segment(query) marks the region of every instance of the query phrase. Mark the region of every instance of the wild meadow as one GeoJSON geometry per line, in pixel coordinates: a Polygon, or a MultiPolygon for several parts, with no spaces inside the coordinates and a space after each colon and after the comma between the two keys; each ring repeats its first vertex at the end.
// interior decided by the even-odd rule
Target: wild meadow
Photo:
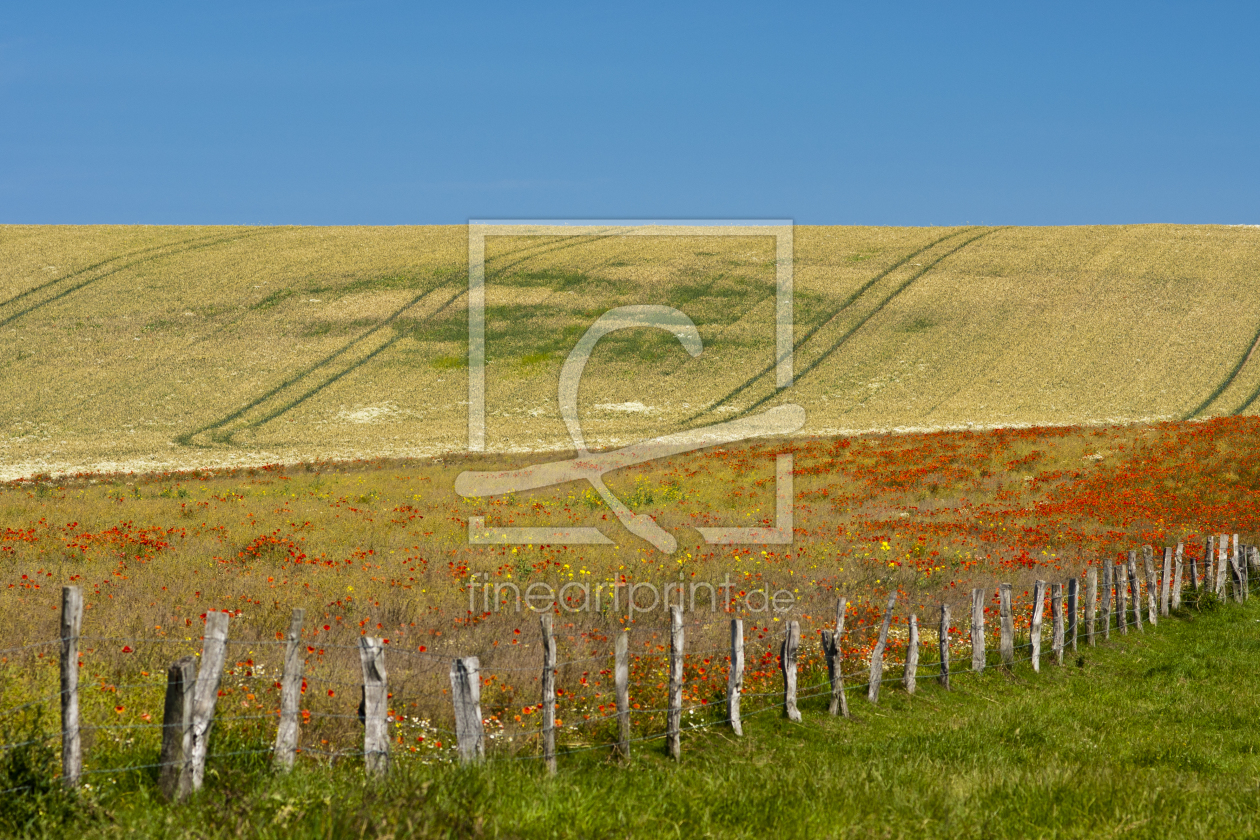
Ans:
{"type": "Polygon", "coordinates": [[[368,633],[386,640],[399,757],[449,757],[452,749],[448,657],[478,655],[484,672],[483,702],[493,749],[517,756],[538,753],[539,613],[516,603],[513,587],[545,582],[564,599],[552,608],[559,630],[561,742],[572,748],[608,743],[614,732],[611,657],[614,635],[630,633],[636,733],[649,736],[663,729],[667,619],[662,608],[628,615],[624,594],[628,585],[733,584],[688,601],[686,700],[696,721],[719,709],[725,691],[730,617],[744,617],[748,649],[745,691],[772,705],[781,680],[777,656],[787,620],[802,623],[801,678],[811,685],[826,680],[818,632],[833,625],[838,594],[850,602],[844,653],[848,673],[862,674],[888,593],[898,594],[888,661],[903,659],[908,617],[918,615],[926,661],[932,661],[939,605],[952,606],[951,642],[968,657],[969,589],[996,584],[1014,582],[1017,630],[1026,634],[1033,580],[1063,581],[1139,547],[1184,544],[1187,558],[1201,556],[1205,534],[1257,532],[1260,459],[1253,444],[1259,422],[1245,417],[1189,423],[853,436],[718,448],[616,475],[612,491],[679,537],[679,551],[666,556],[623,531],[596,493],[576,483],[518,497],[462,499],[451,490],[459,471],[508,465],[501,455],[418,462],[325,463],[144,475],[39,476],[6,484],[0,494],[4,567],[4,704],[11,707],[56,692],[55,647],[16,649],[57,639],[60,586],[79,585],[85,593],[83,669],[89,736],[88,767],[118,767],[135,750],[155,750],[161,699],[167,664],[198,648],[207,611],[229,612],[232,640],[218,732],[265,749],[274,733],[282,636],[294,607],[306,609],[303,751],[310,761],[336,761],[360,750],[357,637],[368,633]],[[785,546],[709,546],[692,529],[698,525],[773,521],[774,455],[794,456],[794,542],[785,546]],[[474,515],[494,524],[598,525],[616,541],[612,546],[468,545],[467,522],[474,515]],[[754,591],[792,593],[780,613],[747,596],[754,591]]]}

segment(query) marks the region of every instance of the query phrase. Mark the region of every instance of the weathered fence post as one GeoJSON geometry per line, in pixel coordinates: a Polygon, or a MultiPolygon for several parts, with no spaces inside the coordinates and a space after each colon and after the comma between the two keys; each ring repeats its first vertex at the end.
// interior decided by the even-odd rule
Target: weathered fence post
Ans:
{"type": "Polygon", "coordinates": [[[1203,567],[1202,588],[1209,591],[1214,590],[1215,582],[1215,566],[1217,553],[1216,548],[1216,538],[1213,534],[1206,538],[1203,562],[1203,567]]]}
{"type": "Polygon", "coordinates": [[[1173,548],[1165,545],[1164,549],[1160,591],[1160,614],[1166,618],[1170,612],[1170,604],[1173,548]]]}
{"type": "Polygon", "coordinates": [[[82,769],[82,755],[80,735],[78,693],[79,663],[79,638],[81,630],[83,607],[82,593],[79,587],[67,586],[62,591],[60,626],[60,662],[62,754],[62,781],[65,786],[73,788],[78,786],[82,769]]]}
{"type": "Polygon", "coordinates": [[[1077,650],[1079,598],[1078,597],[1080,579],[1074,576],[1068,580],[1067,591],[1067,642],[1071,647],[1074,654],[1077,650]]]}
{"type": "Polygon", "coordinates": [[[797,655],[800,639],[800,630],[798,621],[789,621],[787,627],[784,641],[781,645],[780,661],[784,680],[784,708],[786,716],[789,720],[798,722],[802,719],[797,706],[797,655]]]}
{"type": "Polygon", "coordinates": [[[1248,597],[1248,565],[1246,557],[1248,549],[1247,545],[1239,545],[1237,541],[1237,535],[1235,535],[1234,546],[1234,554],[1239,576],[1241,580],[1241,600],[1246,601],[1248,597]]]}
{"type": "Polygon", "coordinates": [[[1242,603],[1242,578],[1241,565],[1238,561],[1238,555],[1231,555],[1228,561],[1229,568],[1230,586],[1234,601],[1242,603]]]}
{"type": "Polygon", "coordinates": [[[1034,585],[1032,614],[1030,626],[1031,660],[1034,671],[1039,672],[1044,604],[1046,592],[1046,581],[1037,580],[1034,585]]]}
{"type": "Polygon", "coordinates": [[[847,600],[841,596],[837,602],[836,626],[834,631],[822,630],[822,642],[827,665],[831,691],[829,713],[833,716],[840,714],[847,718],[850,716],[843,685],[841,641],[843,635],[847,600]]]}
{"type": "MultiPolygon", "coordinates": [[[[630,748],[631,728],[628,687],[629,681],[628,632],[617,632],[615,643],[614,675],[619,736],[617,751],[623,758],[628,758],[630,748]]],[[[734,703],[732,723],[737,734],[742,734],[738,725],[739,700],[738,685],[742,685],[742,624],[736,620],[732,624],[740,623],[740,638],[738,666],[738,680],[734,703]]],[[[732,674],[736,667],[736,663],[733,649],[732,664],[732,674]]],[[[728,712],[729,708],[729,685],[728,687],[728,712]]]]}
{"type": "Polygon", "coordinates": [[[881,683],[884,660],[884,653],[896,599],[896,592],[890,594],[883,620],[876,644],[871,654],[870,673],[868,688],[868,700],[873,703],[877,702],[881,683]]]}
{"type": "Polygon", "coordinates": [[[1110,635],[1112,607],[1114,569],[1108,562],[1103,567],[1102,618],[1102,633],[1104,641],[1109,640],[1110,635]]]}
{"type": "Polygon", "coordinates": [[[1240,603],[1244,600],[1243,583],[1243,563],[1239,548],[1238,535],[1234,533],[1228,559],[1232,592],[1235,601],[1240,603]]]}
{"type": "MultiPolygon", "coordinates": [[[[1198,566],[1199,566],[1198,558],[1191,556],[1189,559],[1189,587],[1190,591],[1197,591],[1199,586],[1198,580],[1199,574],[1198,566]]],[[[1205,551],[1205,559],[1207,554],[1205,551]]]]}
{"type": "Polygon", "coordinates": [[[1008,583],[999,583],[1000,642],[999,647],[1000,656],[1003,666],[1009,669],[1014,666],[1014,631],[1011,598],[1012,585],[1008,583]]]}
{"type": "Polygon", "coordinates": [[[387,722],[388,710],[388,692],[383,641],[375,637],[361,636],[359,640],[359,649],[363,682],[361,692],[361,702],[364,730],[364,758],[366,774],[370,777],[382,777],[387,773],[389,760],[388,751],[389,738],[387,722]]]}
{"type": "Polygon", "coordinates": [[[544,762],[549,776],[556,773],[555,721],[556,701],[556,675],[557,645],[553,630],[554,615],[549,612],[540,615],[540,622],[542,638],[543,666],[541,681],[542,707],[542,735],[544,762]]]}
{"type": "Polygon", "coordinates": [[[1248,571],[1248,582],[1251,571],[1260,571],[1260,549],[1256,546],[1248,546],[1246,551],[1247,561],[1246,567],[1248,571]]]}
{"type": "Polygon", "coordinates": [[[1130,550],[1128,554],[1128,565],[1127,569],[1129,581],[1130,593],[1132,599],[1134,624],[1140,632],[1144,630],[1142,616],[1141,587],[1137,571],[1136,558],[1136,551],[1130,550]]]}
{"type": "Polygon", "coordinates": [[[280,715],[273,751],[273,765],[278,769],[284,771],[291,769],[295,761],[296,750],[299,739],[299,720],[302,682],[305,662],[301,642],[301,636],[304,620],[304,609],[298,607],[292,611],[290,627],[285,637],[286,642],[285,655],[281,680],[280,715]]]}
{"type": "Polygon", "coordinates": [[[1216,544],[1216,598],[1225,599],[1225,591],[1226,565],[1230,556],[1230,538],[1225,534],[1221,534],[1221,542],[1216,544]]]}
{"type": "Polygon", "coordinates": [[[950,611],[947,604],[942,604],[940,614],[939,640],[940,673],[938,679],[941,685],[947,690],[949,689],[950,649],[949,639],[950,611]]]}
{"type": "Polygon", "coordinates": [[[740,696],[743,692],[743,618],[731,618],[731,669],[726,676],[726,718],[735,734],[743,735],[743,723],[740,719],[740,696]]]}
{"type": "Polygon", "coordinates": [[[1054,582],[1051,586],[1052,625],[1052,651],[1057,665],[1063,665],[1064,643],[1064,617],[1063,584],[1054,582]]]}
{"type": "Polygon", "coordinates": [[[1153,626],[1157,626],[1157,615],[1158,611],[1157,598],[1158,585],[1156,580],[1153,562],[1153,548],[1146,544],[1143,548],[1143,567],[1146,583],[1146,588],[1148,611],[1148,622],[1153,626]]]}
{"type": "Polygon", "coordinates": [[[192,791],[190,758],[191,746],[193,695],[196,682],[196,668],[195,659],[191,654],[169,665],[163,715],[162,738],[159,759],[159,790],[168,801],[179,801],[192,791]]]}
{"type": "Polygon", "coordinates": [[[971,593],[972,597],[971,626],[972,670],[978,673],[983,672],[985,665],[985,642],[984,633],[985,629],[984,610],[984,604],[986,596],[986,590],[982,588],[974,588],[971,593]]]}
{"type": "Polygon", "coordinates": [[[202,785],[209,741],[224,664],[229,624],[228,613],[215,611],[207,613],[204,634],[202,654],[193,696],[190,755],[192,790],[199,790],[202,785]]]}
{"type": "Polygon", "coordinates": [[[468,763],[484,758],[484,729],[480,706],[480,665],[478,656],[453,659],[451,664],[450,673],[458,750],[461,763],[468,763]]]}
{"type": "Polygon", "coordinates": [[[1086,571],[1086,626],[1087,642],[1091,647],[1096,645],[1095,633],[1097,586],[1097,568],[1092,566],[1086,571]]]}
{"type": "Polygon", "coordinates": [[[906,691],[910,694],[914,694],[916,689],[916,679],[919,654],[919,638],[917,616],[913,614],[910,616],[907,643],[907,649],[903,681],[906,691]]]}
{"type": "Polygon", "coordinates": [[[1243,601],[1247,600],[1249,596],[1249,564],[1247,557],[1250,550],[1250,546],[1242,546],[1239,561],[1240,572],[1242,581],[1242,593],[1243,601]]]}
{"type": "Polygon", "coordinates": [[[1117,611],[1117,626],[1121,633],[1127,635],[1128,623],[1127,590],[1127,584],[1125,567],[1123,563],[1115,565],[1115,580],[1117,611]]]}
{"type": "Polygon", "coordinates": [[[1174,565],[1172,589],[1170,600],[1170,609],[1180,609],[1182,602],[1183,568],[1183,552],[1184,544],[1179,541],[1174,554],[1174,565]]]}
{"type": "Polygon", "coordinates": [[[669,756],[678,761],[681,757],[681,748],[680,739],[682,694],[684,674],[684,632],[681,607],[673,604],[670,608],[671,632],[670,639],[667,726],[667,747],[669,756]]]}
{"type": "Polygon", "coordinates": [[[1206,540],[1201,587],[1205,591],[1215,591],[1217,549],[1215,536],[1210,536],[1206,540]]]}

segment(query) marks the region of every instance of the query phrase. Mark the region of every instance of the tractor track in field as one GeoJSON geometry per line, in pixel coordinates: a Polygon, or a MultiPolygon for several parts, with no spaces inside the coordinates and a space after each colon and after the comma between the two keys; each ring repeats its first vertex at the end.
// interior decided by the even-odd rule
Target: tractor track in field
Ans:
{"type": "MultiPolygon", "coordinates": [[[[396,330],[372,344],[367,344],[374,336],[390,327],[407,311],[429,297],[438,299],[443,291],[451,292],[455,284],[441,283],[434,288],[417,295],[380,322],[344,344],[338,349],[281,382],[251,401],[213,422],[175,437],[174,442],[183,446],[208,448],[215,444],[233,444],[232,436],[247,429],[256,428],[292,409],[394,345],[406,334],[396,330]],[[304,388],[304,380],[322,369],[332,366],[340,361],[340,365],[332,368],[333,372],[317,384],[296,394],[292,392],[304,388]],[[347,359],[342,358],[356,350],[361,351],[347,359]]],[[[461,287],[455,287],[453,293],[420,319],[420,323],[426,322],[443,312],[467,291],[461,287]]]]}
{"type": "MultiPolygon", "coordinates": [[[[1191,420],[1200,414],[1221,396],[1230,386],[1252,358],[1260,344],[1260,329],[1259,327],[1247,351],[1242,355],[1236,365],[1219,385],[1195,408],[1182,417],[1183,420],[1191,420]]],[[[1260,395],[1260,385],[1250,395],[1238,408],[1230,412],[1231,416],[1240,415],[1250,407],[1260,395]]]]}
{"type": "Polygon", "coordinates": [[[114,256],[40,284],[0,302],[0,327],[5,326],[17,319],[97,282],[134,266],[171,256],[175,256],[230,241],[236,241],[287,229],[283,228],[246,229],[241,232],[229,234],[218,234],[208,237],[193,237],[114,256]],[[5,309],[18,304],[27,298],[33,298],[33,302],[18,311],[4,315],[5,309]],[[73,284],[65,285],[99,269],[108,267],[103,271],[73,284]],[[117,265],[109,264],[142,254],[149,255],[117,265]]]}
{"type": "MultiPolygon", "coordinates": [[[[348,341],[338,349],[281,382],[249,402],[213,422],[177,436],[173,441],[178,445],[205,449],[220,445],[234,445],[233,436],[241,432],[258,428],[297,407],[347,375],[355,371],[406,337],[406,333],[396,330],[389,334],[377,334],[396,323],[405,312],[428,298],[438,299],[443,291],[452,292],[430,312],[419,319],[420,324],[429,322],[446,311],[467,292],[467,284],[443,282],[413,298],[379,323],[348,341]],[[314,385],[305,381],[323,369],[326,375],[314,385]]],[[[609,238],[584,234],[566,238],[562,241],[530,245],[486,259],[486,263],[514,255],[520,258],[503,266],[494,267],[492,276],[498,276],[527,260],[542,254],[577,246],[596,239],[609,238]]]]}
{"type": "MultiPolygon", "coordinates": [[[[876,305],[872,310],[812,362],[799,372],[794,379],[804,378],[843,345],[890,302],[944,260],[962,250],[972,243],[1006,228],[1006,226],[988,229],[964,241],[923,266],[921,270],[913,275],[901,284],[876,305]]],[[[774,398],[775,394],[771,393],[750,405],[734,416],[743,416],[774,398]]]]}
{"type": "MultiPolygon", "coordinates": [[[[853,292],[832,312],[793,344],[793,353],[800,351],[819,332],[831,325],[877,283],[922,254],[949,240],[975,230],[974,226],[956,231],[939,238],[909,253],[874,276],[853,292]]],[[[970,239],[930,263],[895,290],[815,360],[793,376],[794,382],[813,370],[890,301],[939,262],[972,242],[1000,228],[994,228],[970,239]]],[[[683,420],[682,423],[692,423],[752,387],[775,370],[776,364],[769,364],[702,410],[683,420]]],[[[731,416],[742,417],[774,397],[776,391],[731,416]]]]}

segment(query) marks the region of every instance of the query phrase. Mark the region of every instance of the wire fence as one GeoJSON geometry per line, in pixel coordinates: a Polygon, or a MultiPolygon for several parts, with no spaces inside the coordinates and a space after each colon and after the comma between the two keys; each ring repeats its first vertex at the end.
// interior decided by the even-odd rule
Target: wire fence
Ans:
{"type": "MultiPolygon", "coordinates": [[[[575,636],[559,638],[572,656],[545,667],[546,629],[537,643],[538,664],[478,667],[471,659],[398,646],[364,635],[358,644],[315,643],[292,631],[286,639],[240,639],[222,638],[119,637],[73,634],[0,651],[10,657],[59,646],[60,657],[41,657],[45,670],[30,669],[31,684],[48,684],[55,663],[62,688],[0,710],[0,756],[62,740],[61,775],[70,784],[84,777],[176,779],[171,795],[179,798],[184,775],[197,787],[206,766],[239,766],[241,762],[336,762],[362,759],[370,772],[386,754],[394,761],[547,761],[594,750],[630,751],[631,746],[669,739],[672,752],[681,736],[732,723],[731,702],[737,694],[738,720],[796,709],[800,701],[877,696],[882,684],[912,690],[918,681],[968,679],[991,667],[1059,662],[1091,631],[1090,643],[1168,615],[1177,591],[1213,591],[1245,601],[1260,557],[1252,546],[1208,560],[1201,580],[1178,554],[1171,588],[1164,569],[1143,575],[1111,574],[1074,600],[1074,610],[1039,580],[1031,603],[1015,608],[1008,597],[999,605],[1000,627],[988,624],[990,590],[974,590],[971,623],[948,622],[943,648],[950,660],[927,656],[920,665],[905,630],[890,631],[892,601],[876,636],[873,626],[836,628],[836,643],[800,638],[798,621],[758,624],[732,644],[685,649],[679,618],[664,645],[659,632],[624,631],[628,642],[604,653],[588,654],[592,640],[575,636]],[[222,659],[221,670],[179,685],[193,712],[172,712],[179,654],[211,662],[213,648],[222,659]],[[34,712],[44,721],[60,715],[60,729],[42,732],[23,724],[34,712]]],[[[938,632],[923,626],[915,652],[941,645],[938,632]]]]}

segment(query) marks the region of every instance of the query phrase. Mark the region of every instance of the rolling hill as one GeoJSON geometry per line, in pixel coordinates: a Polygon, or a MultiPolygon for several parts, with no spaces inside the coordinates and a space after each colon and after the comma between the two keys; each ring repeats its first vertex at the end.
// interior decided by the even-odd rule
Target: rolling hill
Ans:
{"type": "MultiPolygon", "coordinates": [[[[556,385],[565,356],[596,317],[614,306],[649,303],[673,305],[694,320],[705,349],[693,359],[667,331],[636,329],[610,334],[596,346],[582,379],[578,410],[588,445],[608,446],[748,415],[788,401],[805,407],[805,436],[903,428],[1128,422],[1260,412],[1260,228],[1145,225],[1112,227],[794,228],[794,384],[775,389],[775,248],[773,236],[722,237],[703,227],[665,235],[547,229],[532,236],[491,236],[486,245],[486,445],[492,451],[572,448],[557,407],[556,385]]],[[[8,397],[0,410],[0,476],[10,478],[42,471],[132,470],[345,457],[435,455],[467,447],[468,246],[465,227],[316,228],[286,227],[1,226],[0,236],[0,369],[8,397]]]]}

